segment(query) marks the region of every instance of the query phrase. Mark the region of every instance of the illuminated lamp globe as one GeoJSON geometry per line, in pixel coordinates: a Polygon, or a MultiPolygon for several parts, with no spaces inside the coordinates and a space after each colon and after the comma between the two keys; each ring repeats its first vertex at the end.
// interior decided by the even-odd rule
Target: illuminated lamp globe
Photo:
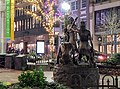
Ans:
{"type": "Polygon", "coordinates": [[[67,2],[63,2],[61,5],[62,9],[67,11],[70,10],[70,6],[67,2]]]}

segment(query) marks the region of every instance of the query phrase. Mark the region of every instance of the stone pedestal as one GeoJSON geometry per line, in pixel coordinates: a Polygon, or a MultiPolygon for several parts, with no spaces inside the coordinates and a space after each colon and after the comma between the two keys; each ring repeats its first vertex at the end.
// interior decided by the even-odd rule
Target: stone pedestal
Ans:
{"type": "MultiPolygon", "coordinates": [[[[57,82],[65,85],[68,86],[73,89],[86,89],[91,86],[96,86],[99,82],[99,72],[98,68],[88,68],[90,67],[86,65],[84,66],[80,65],[82,66],[75,66],[65,65],[61,66],[59,65],[54,68],[54,73],[53,71],[54,75],[54,81],[55,81],[57,82]]],[[[93,88],[96,89],[98,88],[93,88]]]]}

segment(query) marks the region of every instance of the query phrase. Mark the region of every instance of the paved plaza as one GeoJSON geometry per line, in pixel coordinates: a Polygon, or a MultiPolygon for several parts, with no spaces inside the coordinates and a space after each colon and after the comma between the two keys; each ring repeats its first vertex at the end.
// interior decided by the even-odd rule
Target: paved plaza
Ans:
{"type": "MultiPolygon", "coordinates": [[[[7,82],[15,83],[18,82],[18,77],[21,73],[22,71],[17,70],[9,69],[0,68],[0,81],[7,82]]],[[[45,71],[44,74],[47,78],[47,81],[52,82],[53,80],[53,72],[51,71],[45,71]]],[[[100,85],[102,81],[101,78],[105,75],[100,75],[100,85]]],[[[118,76],[118,78],[119,82],[118,83],[120,88],[120,76],[118,76]]],[[[106,78],[106,80],[107,80],[107,79],[106,78]]]]}
{"type": "MultiPolygon", "coordinates": [[[[0,81],[7,82],[15,83],[18,82],[18,77],[21,73],[22,71],[10,69],[6,69],[2,68],[1,70],[0,68],[0,81]]],[[[52,71],[45,71],[44,74],[47,78],[47,81],[52,82],[53,80],[52,81],[53,73],[52,71]]]]}

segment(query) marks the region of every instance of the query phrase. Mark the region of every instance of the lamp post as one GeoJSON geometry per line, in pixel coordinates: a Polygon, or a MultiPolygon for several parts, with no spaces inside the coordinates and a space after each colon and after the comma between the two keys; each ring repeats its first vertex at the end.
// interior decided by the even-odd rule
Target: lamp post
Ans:
{"type": "MultiPolygon", "coordinates": [[[[63,25],[62,27],[63,23],[64,22],[65,22],[65,18],[69,12],[70,8],[71,8],[69,4],[70,3],[63,1],[65,2],[60,3],[60,7],[59,7],[61,11],[62,15],[63,16],[61,21],[60,22],[60,32],[58,40],[59,38],[59,45],[61,43],[60,40],[60,36],[62,33],[63,25]],[[64,17],[64,20],[63,19],[64,17]]],[[[65,25],[65,23],[63,24],[65,25]]]]}

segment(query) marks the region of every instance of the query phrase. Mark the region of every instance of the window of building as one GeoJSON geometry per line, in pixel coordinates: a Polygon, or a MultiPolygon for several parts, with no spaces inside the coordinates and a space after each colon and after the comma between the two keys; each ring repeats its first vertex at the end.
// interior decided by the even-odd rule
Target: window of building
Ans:
{"type": "Polygon", "coordinates": [[[29,29],[32,29],[30,28],[31,22],[30,24],[31,18],[29,18],[29,29]]]}
{"type": "Polygon", "coordinates": [[[20,10],[20,16],[23,15],[23,10],[20,10]]]}
{"type": "Polygon", "coordinates": [[[15,10],[15,17],[17,17],[17,10],[15,10]]]}
{"type": "Polygon", "coordinates": [[[97,3],[108,1],[109,0],[96,0],[96,4],[97,3]]]}
{"type": "Polygon", "coordinates": [[[19,28],[18,27],[18,20],[16,23],[17,32],[19,28]]]}
{"type": "Polygon", "coordinates": [[[17,24],[18,23],[14,22],[14,31],[17,31],[17,24]]]}
{"type": "Polygon", "coordinates": [[[29,29],[29,19],[27,19],[27,29],[29,29]]]}
{"type": "Polygon", "coordinates": [[[78,9],[78,5],[79,7],[78,2],[78,1],[76,1],[76,9],[78,9]]]}
{"type": "Polygon", "coordinates": [[[117,47],[117,53],[120,53],[120,44],[118,44],[117,47]]]}
{"type": "Polygon", "coordinates": [[[30,30],[32,27],[32,18],[30,18],[30,30]]]}
{"type": "Polygon", "coordinates": [[[35,7],[35,11],[37,11],[36,5],[35,7]]]}
{"type": "Polygon", "coordinates": [[[111,35],[108,35],[107,38],[107,42],[112,42],[112,38],[111,35]]]}
{"type": "Polygon", "coordinates": [[[35,28],[35,18],[33,18],[33,22],[32,25],[33,23],[33,28],[35,28]]]}
{"type": "Polygon", "coordinates": [[[34,12],[34,5],[32,5],[32,12],[34,12]]]}
{"type": "Polygon", "coordinates": [[[100,0],[96,0],[96,3],[100,3],[102,1],[100,0]]]}
{"type": "Polygon", "coordinates": [[[87,3],[87,0],[81,0],[81,8],[85,8],[87,3]]]}
{"type": "Polygon", "coordinates": [[[105,10],[102,10],[101,13],[101,24],[105,24],[106,15],[105,10]]]}
{"type": "MultiPolygon", "coordinates": [[[[99,26],[106,23],[108,20],[109,18],[110,20],[109,16],[110,18],[110,14],[114,14],[110,11],[114,11],[112,9],[114,8],[108,8],[110,9],[106,9],[98,11],[95,12],[95,25],[98,26],[99,26]]],[[[116,14],[117,14],[117,13],[116,12],[116,14]]]]}
{"type": "MultiPolygon", "coordinates": [[[[40,28],[42,24],[41,20],[40,19],[40,28]]],[[[39,18],[41,19],[41,15],[39,18]]]]}
{"type": "Polygon", "coordinates": [[[16,10],[16,16],[19,16],[19,10],[16,10]]]}
{"type": "Polygon", "coordinates": [[[20,10],[18,10],[18,16],[20,16],[20,10]]]}
{"type": "Polygon", "coordinates": [[[25,24],[24,25],[24,20],[22,20],[22,30],[24,30],[25,24]]]}
{"type": "Polygon", "coordinates": [[[21,21],[18,21],[18,31],[22,30],[21,29],[21,21]]]}
{"type": "Polygon", "coordinates": [[[117,42],[120,42],[120,34],[118,34],[117,37],[117,42]]]}
{"type": "Polygon", "coordinates": [[[25,20],[24,24],[25,22],[24,26],[25,24],[24,28],[26,30],[27,29],[26,24],[27,22],[25,18],[24,22],[25,20]]]}
{"type": "Polygon", "coordinates": [[[105,1],[109,1],[107,0],[101,0],[104,2],[105,1]]]}
{"type": "MultiPolygon", "coordinates": [[[[117,7],[117,11],[118,21],[120,21],[120,7],[117,7]]],[[[118,27],[119,29],[120,27],[120,26],[118,27]]]]}
{"type": "Polygon", "coordinates": [[[71,2],[71,10],[75,10],[76,6],[75,7],[75,2],[71,2]]]}
{"type": "Polygon", "coordinates": [[[32,12],[38,11],[37,10],[37,9],[35,5],[32,5],[32,12]]]}
{"type": "Polygon", "coordinates": [[[100,52],[104,52],[104,46],[102,44],[100,47],[100,52]]]}
{"type": "Polygon", "coordinates": [[[21,25],[21,21],[19,21],[19,30],[22,30],[21,27],[22,29],[21,25]]]}
{"type": "Polygon", "coordinates": [[[100,25],[101,21],[101,13],[102,12],[99,11],[95,12],[95,25],[98,26],[100,25]]]}
{"type": "Polygon", "coordinates": [[[36,27],[39,27],[39,20],[36,19],[36,27]]]}
{"type": "Polygon", "coordinates": [[[19,16],[21,16],[21,10],[19,10],[19,16]]]}

